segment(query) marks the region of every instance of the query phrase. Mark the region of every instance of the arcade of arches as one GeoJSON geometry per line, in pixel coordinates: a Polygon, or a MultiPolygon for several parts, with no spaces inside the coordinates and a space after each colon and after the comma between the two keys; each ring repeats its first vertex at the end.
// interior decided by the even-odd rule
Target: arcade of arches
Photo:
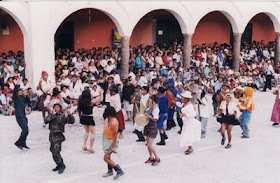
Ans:
{"type": "MultiPolygon", "coordinates": [[[[176,19],[170,12],[163,10],[159,10],[153,11],[143,16],[134,28],[131,36],[125,39],[121,39],[116,26],[112,20],[104,13],[98,10],[92,9],[82,9],[68,16],[62,23],[57,30],[55,36],[55,48],[68,48],[75,50],[82,48],[88,49],[94,47],[100,47],[122,45],[123,47],[136,46],[140,44],[149,45],[156,43],[161,44],[170,42],[176,39],[184,42],[184,60],[189,60],[190,56],[190,49],[191,45],[200,45],[205,43],[209,44],[213,44],[214,42],[232,44],[234,47],[234,55],[236,59],[240,53],[240,45],[242,41],[249,42],[254,41],[263,41],[267,43],[271,41],[275,41],[276,35],[272,21],[266,14],[260,13],[253,17],[248,24],[243,35],[233,35],[231,25],[228,19],[221,12],[211,12],[204,16],[199,22],[193,35],[187,34],[182,34],[180,26],[176,19]]],[[[10,15],[6,13],[2,10],[0,14],[0,54],[11,50],[15,52],[24,50],[23,35],[20,28],[10,15]]],[[[128,75],[127,67],[122,67],[122,75],[128,75]]],[[[128,63],[129,56],[128,49],[121,54],[126,55],[128,63]]],[[[184,62],[186,67],[189,67],[188,62],[184,62]]],[[[238,67],[235,64],[235,69],[238,67]]]]}

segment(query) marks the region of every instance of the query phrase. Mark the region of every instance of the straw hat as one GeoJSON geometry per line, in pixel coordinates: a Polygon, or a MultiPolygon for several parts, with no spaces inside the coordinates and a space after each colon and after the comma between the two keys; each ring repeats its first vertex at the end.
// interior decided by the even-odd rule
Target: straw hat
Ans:
{"type": "Polygon", "coordinates": [[[143,114],[139,113],[139,114],[135,116],[134,120],[137,125],[140,126],[146,126],[149,122],[149,121],[148,117],[143,114]]]}
{"type": "Polygon", "coordinates": [[[193,98],[190,91],[186,91],[180,95],[185,98],[190,98],[188,99],[193,98]]]}

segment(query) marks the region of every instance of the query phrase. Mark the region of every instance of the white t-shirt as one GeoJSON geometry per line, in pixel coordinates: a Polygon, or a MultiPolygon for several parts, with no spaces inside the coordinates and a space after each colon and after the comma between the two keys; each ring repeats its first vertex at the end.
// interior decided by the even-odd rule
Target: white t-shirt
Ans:
{"type": "Polygon", "coordinates": [[[146,86],[147,86],[147,82],[148,82],[146,78],[147,77],[141,76],[140,79],[139,84],[141,87],[146,86]]]}
{"type": "Polygon", "coordinates": [[[200,115],[199,113],[200,117],[207,118],[209,117],[208,106],[207,100],[204,96],[202,99],[202,102],[206,104],[205,106],[201,104],[197,104],[200,106],[198,108],[200,113],[200,115]]]}
{"type": "Polygon", "coordinates": [[[271,65],[269,65],[267,69],[267,75],[272,75],[274,73],[273,66],[271,65]]]}

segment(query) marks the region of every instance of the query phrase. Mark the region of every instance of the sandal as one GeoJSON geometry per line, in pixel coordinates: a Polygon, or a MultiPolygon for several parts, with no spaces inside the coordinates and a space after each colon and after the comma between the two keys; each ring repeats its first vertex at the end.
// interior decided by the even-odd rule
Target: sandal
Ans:
{"type": "Polygon", "coordinates": [[[189,151],[191,150],[187,150],[186,152],[185,150],[185,155],[190,155],[194,150],[189,151]]]}
{"type": "Polygon", "coordinates": [[[90,153],[93,154],[95,151],[94,150],[90,148],[91,149],[86,150],[90,153]]]}
{"type": "Polygon", "coordinates": [[[145,162],[146,164],[151,163],[152,163],[156,160],[154,158],[152,159],[150,158],[146,161],[145,162]]]}
{"type": "Polygon", "coordinates": [[[224,145],[225,143],[226,138],[222,138],[221,143],[221,145],[224,145]]]}
{"type": "Polygon", "coordinates": [[[155,166],[159,164],[160,163],[160,159],[155,159],[155,160],[152,164],[152,166],[155,166]]]}
{"type": "Polygon", "coordinates": [[[228,149],[231,148],[231,144],[227,144],[228,145],[224,148],[228,149]]]}
{"type": "Polygon", "coordinates": [[[118,138],[121,139],[123,139],[123,134],[119,134],[118,138]]]}
{"type": "Polygon", "coordinates": [[[82,146],[82,150],[84,151],[88,151],[87,147],[86,146],[82,146]]]}

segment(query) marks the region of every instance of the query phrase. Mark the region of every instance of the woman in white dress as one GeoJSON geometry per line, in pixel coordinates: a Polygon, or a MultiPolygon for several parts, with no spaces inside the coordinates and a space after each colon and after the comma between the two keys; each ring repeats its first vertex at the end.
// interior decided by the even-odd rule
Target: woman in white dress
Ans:
{"type": "Polygon", "coordinates": [[[181,111],[181,115],[183,122],[183,127],[181,135],[180,144],[181,147],[188,147],[188,148],[185,152],[186,156],[187,155],[191,154],[194,150],[192,145],[193,145],[194,142],[199,141],[200,141],[201,131],[201,125],[199,121],[195,119],[195,118],[197,114],[193,105],[190,101],[190,100],[192,97],[192,96],[191,92],[187,91],[185,91],[185,92],[181,94],[182,98],[182,101],[183,105],[180,111],[181,111]]]}

